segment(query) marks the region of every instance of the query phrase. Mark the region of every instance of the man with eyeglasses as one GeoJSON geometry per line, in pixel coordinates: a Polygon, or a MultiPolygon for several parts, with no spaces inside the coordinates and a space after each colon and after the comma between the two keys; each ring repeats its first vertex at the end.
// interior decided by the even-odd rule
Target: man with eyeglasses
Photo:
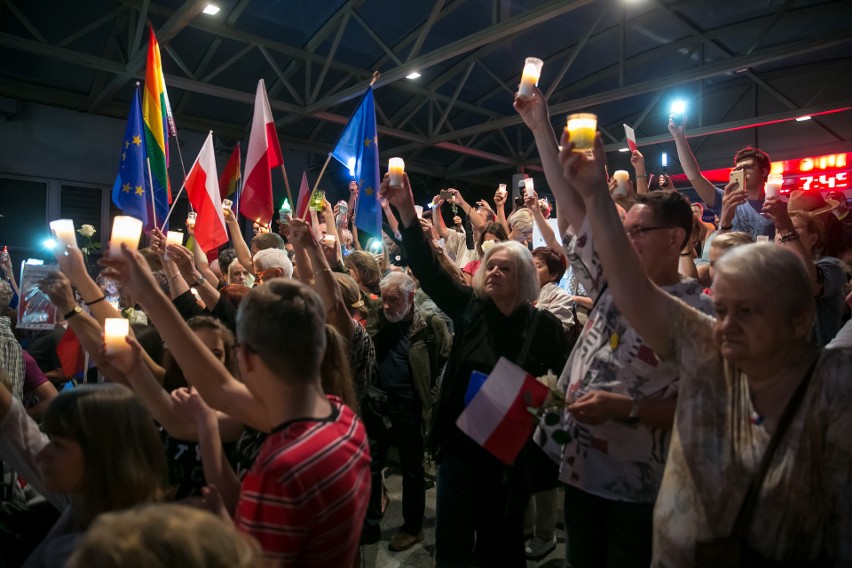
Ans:
{"type": "Polygon", "coordinates": [[[734,156],[734,169],[742,171],[744,175],[745,187],[735,187],[736,182],[728,183],[724,190],[716,187],[703,174],[690,148],[685,135],[685,119],[679,125],[670,117],[668,127],[676,144],[679,160],[684,171],[693,187],[707,206],[720,217],[724,198],[728,200],[728,206],[736,208],[733,220],[729,226],[719,226],[720,231],[737,231],[749,233],[755,239],[762,234],[774,239],[775,229],[773,222],[760,214],[765,199],[764,188],[771,166],[769,155],[757,148],[747,147],[740,150],[734,156]]]}
{"type": "Polygon", "coordinates": [[[293,273],[293,266],[286,251],[281,249],[273,248],[269,248],[258,251],[253,258],[253,263],[256,273],[256,284],[261,285],[273,278],[291,278],[293,273]]]}
{"type": "MultiPolygon", "coordinates": [[[[661,483],[677,396],[677,366],[660,360],[631,327],[614,304],[600,265],[582,199],[567,183],[558,160],[559,150],[542,93],[536,88],[530,100],[516,99],[515,107],[534,135],[547,181],[555,197],[558,222],[568,259],[576,275],[595,303],[559,380],[567,407],[561,426],[571,438],[561,449],[560,481],[565,483],[565,520],[569,562],[575,568],[604,566],[645,567],[651,564],[653,507],[661,483]]],[[[668,292],[708,314],[713,308],[698,283],[677,273],[680,254],[692,230],[693,214],[688,201],[675,191],[661,191],[637,196],[637,202],[625,215],[623,225],[652,280],[668,292]]],[[[563,139],[564,151],[571,151],[572,143],[563,139]]]]}

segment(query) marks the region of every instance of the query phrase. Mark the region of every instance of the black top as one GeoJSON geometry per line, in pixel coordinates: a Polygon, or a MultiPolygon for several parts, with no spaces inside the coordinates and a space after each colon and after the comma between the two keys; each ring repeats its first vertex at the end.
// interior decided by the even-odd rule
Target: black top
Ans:
{"type": "Polygon", "coordinates": [[[411,370],[408,355],[410,345],[409,334],[412,322],[404,320],[396,323],[386,322],[373,337],[378,365],[378,381],[380,388],[394,399],[413,400],[415,396],[411,370]]]}
{"type": "Polygon", "coordinates": [[[565,333],[558,319],[544,310],[540,315],[530,349],[524,361],[517,361],[536,309],[528,304],[522,304],[512,314],[504,315],[489,297],[477,297],[472,288],[455,282],[442,268],[429,246],[418,223],[401,230],[411,269],[425,291],[444,312],[452,318],[455,328],[455,336],[433,419],[428,448],[438,457],[443,452],[457,452],[499,462],[456,427],[455,423],[464,406],[464,396],[473,370],[489,374],[502,355],[534,376],[544,375],[549,370],[559,375],[568,357],[568,346],[565,333]]]}

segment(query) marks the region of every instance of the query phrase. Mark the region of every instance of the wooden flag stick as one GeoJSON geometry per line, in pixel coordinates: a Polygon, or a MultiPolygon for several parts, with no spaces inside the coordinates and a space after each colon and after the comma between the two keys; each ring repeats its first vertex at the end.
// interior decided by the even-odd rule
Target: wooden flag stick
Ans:
{"type": "Polygon", "coordinates": [[[146,161],[149,180],[150,188],[150,194],[152,206],[153,226],[156,227],[157,225],[156,210],[156,206],[154,193],[155,193],[150,164],[150,158],[146,157],[146,161]]]}
{"type": "MultiPolygon", "coordinates": [[[[325,162],[321,170],[313,188],[312,193],[316,191],[321,180],[323,176],[332,157],[332,153],[329,153],[325,162]]],[[[306,222],[308,219],[308,213],[306,212],[304,219],[306,222]]],[[[307,210],[310,211],[310,205],[307,210]]]]}

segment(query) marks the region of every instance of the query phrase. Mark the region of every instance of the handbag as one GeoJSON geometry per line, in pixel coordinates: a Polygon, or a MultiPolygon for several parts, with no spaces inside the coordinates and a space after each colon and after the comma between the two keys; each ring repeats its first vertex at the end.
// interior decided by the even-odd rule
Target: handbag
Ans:
{"type": "MultiPolygon", "coordinates": [[[[757,472],[750,484],[737,516],[730,536],[722,538],[696,542],[694,556],[696,568],[714,568],[719,567],[732,568],[745,567],[781,566],[785,564],[773,562],[763,558],[745,543],[752,523],[762,484],[768,471],[774,454],[800,406],[818,360],[818,357],[809,369],[788,403],[770,440],[757,472]]],[[[810,566],[799,562],[796,566],[810,566]]]]}

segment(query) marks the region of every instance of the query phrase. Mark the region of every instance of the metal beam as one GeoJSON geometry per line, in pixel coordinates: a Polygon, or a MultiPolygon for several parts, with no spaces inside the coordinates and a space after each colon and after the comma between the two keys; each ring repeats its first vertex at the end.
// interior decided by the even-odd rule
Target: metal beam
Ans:
{"type": "Polygon", "coordinates": [[[340,24],[317,80],[310,98],[311,101],[315,100],[324,81],[330,65],[333,60],[349,20],[349,16],[352,11],[348,11],[343,16],[340,24]]]}
{"type": "MultiPolygon", "coordinates": [[[[427,54],[383,73],[381,78],[376,82],[376,87],[388,84],[403,78],[413,69],[422,70],[490,43],[500,41],[514,34],[531,28],[545,21],[592,3],[595,0],[550,0],[533,10],[468,35],[463,39],[451,43],[427,54]]],[[[332,107],[358,96],[361,91],[357,88],[350,88],[308,106],[307,110],[309,114],[327,108],[332,107]]]]}
{"type": "Polygon", "coordinates": [[[33,37],[37,40],[43,43],[47,43],[46,39],[21,11],[17,7],[12,0],[3,0],[3,2],[33,37]]]}
{"type": "MultiPolygon", "coordinates": [[[[445,3],[445,0],[436,0],[426,21],[421,27],[416,40],[406,60],[408,62],[418,55],[421,48],[428,34],[438,17],[445,3]]],[[[398,66],[402,62],[397,62],[398,66]]]]}
{"type": "MultiPolygon", "coordinates": [[[[805,40],[791,43],[756,54],[724,60],[679,73],[663,79],[655,79],[644,81],[619,88],[557,104],[550,107],[551,114],[558,114],[586,108],[627,98],[641,94],[670,88],[680,84],[687,83],[729,73],[742,68],[766,64],[786,59],[792,56],[828,49],[852,42],[852,37],[846,32],[813,40],[805,40]]],[[[451,134],[440,135],[431,141],[435,143],[458,136],[464,136],[522,123],[521,117],[516,115],[506,117],[480,125],[461,129],[451,134]]]]}
{"type": "MultiPolygon", "coordinates": [[[[165,46],[197,15],[202,11],[207,4],[206,0],[186,0],[183,4],[159,30],[157,38],[159,45],[165,46]]],[[[120,87],[133,77],[146,60],[147,48],[140,48],[131,58],[124,71],[118,74],[110,82],[94,99],[89,106],[89,112],[94,111],[102,102],[111,98],[120,87]]]]}
{"type": "Polygon", "coordinates": [[[468,65],[454,92],[450,102],[445,109],[442,115],[432,131],[433,136],[440,131],[458,97],[467,81],[476,63],[472,61],[468,65]]]}
{"type": "Polygon", "coordinates": [[[232,56],[201,78],[201,82],[208,82],[210,81],[223,71],[232,65],[248,53],[255,49],[255,45],[249,44],[245,46],[238,52],[232,56]]]}
{"type": "Polygon", "coordinates": [[[552,80],[551,85],[546,92],[546,98],[549,99],[581,51],[588,42],[595,30],[599,25],[605,14],[609,11],[607,6],[604,6],[595,22],[588,30],[582,39],[575,46],[554,79],[552,80]]]}
{"type": "Polygon", "coordinates": [[[71,34],[64,38],[56,44],[60,47],[65,47],[71,43],[93,31],[114,18],[123,11],[126,9],[118,7],[71,34]]]}
{"type": "Polygon", "coordinates": [[[395,61],[397,65],[401,65],[402,61],[386,43],[381,38],[363,18],[353,9],[351,12],[353,17],[364,29],[367,33],[391,59],[395,61]]]}

